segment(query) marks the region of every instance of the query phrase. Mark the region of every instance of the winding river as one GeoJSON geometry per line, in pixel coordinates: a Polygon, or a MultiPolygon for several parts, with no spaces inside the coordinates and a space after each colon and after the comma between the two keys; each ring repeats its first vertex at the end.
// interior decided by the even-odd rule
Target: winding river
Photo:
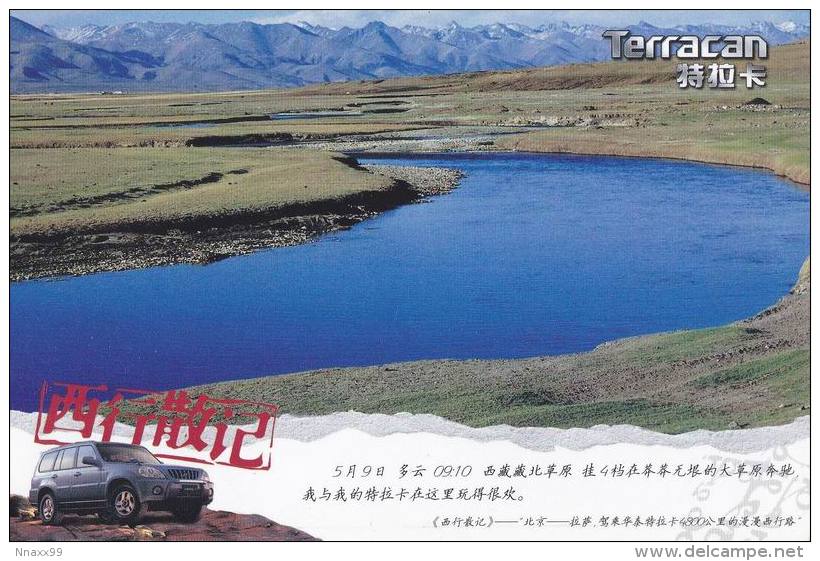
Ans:
{"type": "Polygon", "coordinates": [[[771,174],[743,169],[658,160],[550,155],[482,153],[360,157],[360,162],[461,168],[467,174],[456,191],[421,204],[404,206],[308,245],[264,251],[203,266],[177,266],[14,284],[11,289],[11,408],[33,411],[37,388],[43,379],[159,389],[229,379],[314,369],[435,358],[506,358],[585,351],[607,340],[653,332],[718,325],[746,317],[776,302],[790,288],[809,249],[809,195],[771,174]]]}

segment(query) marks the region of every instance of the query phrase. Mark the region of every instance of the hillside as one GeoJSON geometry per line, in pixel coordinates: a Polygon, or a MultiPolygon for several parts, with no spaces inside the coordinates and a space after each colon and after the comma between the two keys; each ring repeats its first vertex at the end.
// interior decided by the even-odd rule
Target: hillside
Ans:
{"type": "MultiPolygon", "coordinates": [[[[581,89],[666,84],[675,86],[675,61],[655,60],[638,62],[612,61],[570,64],[561,66],[531,68],[503,71],[477,72],[438,76],[411,77],[337,84],[324,84],[305,87],[290,91],[293,95],[337,94],[360,95],[402,93],[413,92],[426,95],[467,92],[501,92],[581,89]]],[[[768,59],[764,63],[767,69],[769,85],[793,84],[808,86],[807,75],[810,51],[808,40],[771,47],[768,59]]],[[[729,92],[720,92],[729,96],[736,92],[746,96],[745,88],[729,92]]],[[[702,60],[692,62],[708,63],[702,60]]]]}

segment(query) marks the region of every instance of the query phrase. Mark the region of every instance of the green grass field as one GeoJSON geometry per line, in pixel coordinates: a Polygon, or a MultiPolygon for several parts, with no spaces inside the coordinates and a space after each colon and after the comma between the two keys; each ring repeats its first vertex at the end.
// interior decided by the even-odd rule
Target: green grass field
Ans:
{"type": "Polygon", "coordinates": [[[38,233],[73,233],[89,231],[114,231],[126,225],[142,222],[161,222],[168,223],[190,217],[257,212],[293,204],[338,198],[354,193],[384,190],[393,183],[385,178],[355,169],[345,162],[342,155],[325,152],[306,152],[284,151],[274,148],[189,148],[173,150],[155,148],[133,149],[110,149],[81,148],[54,150],[16,149],[12,161],[11,211],[22,215],[11,219],[12,233],[19,235],[38,233]],[[43,153],[54,152],[55,159],[43,159],[43,153]]]}

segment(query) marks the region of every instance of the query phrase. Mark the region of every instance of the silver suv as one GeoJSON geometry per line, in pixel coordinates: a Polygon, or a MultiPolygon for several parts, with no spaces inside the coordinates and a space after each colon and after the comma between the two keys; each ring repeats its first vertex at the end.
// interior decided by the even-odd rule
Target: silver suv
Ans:
{"type": "Polygon", "coordinates": [[[59,524],[63,513],[97,514],[105,520],[135,525],[144,511],[170,511],[181,521],[191,522],[197,520],[203,506],[213,501],[213,485],[205,471],[197,468],[164,464],[142,446],[127,444],[86,441],[54,448],[42,454],[32,479],[29,495],[30,501],[38,506],[39,517],[44,524],[59,524]]]}

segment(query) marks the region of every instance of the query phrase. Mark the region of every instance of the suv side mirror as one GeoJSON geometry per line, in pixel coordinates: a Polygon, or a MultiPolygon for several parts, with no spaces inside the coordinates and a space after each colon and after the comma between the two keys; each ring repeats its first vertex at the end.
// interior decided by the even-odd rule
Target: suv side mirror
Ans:
{"type": "Polygon", "coordinates": [[[84,456],[82,459],[82,464],[87,465],[99,467],[101,467],[102,463],[100,460],[92,456],[84,456]]]}

